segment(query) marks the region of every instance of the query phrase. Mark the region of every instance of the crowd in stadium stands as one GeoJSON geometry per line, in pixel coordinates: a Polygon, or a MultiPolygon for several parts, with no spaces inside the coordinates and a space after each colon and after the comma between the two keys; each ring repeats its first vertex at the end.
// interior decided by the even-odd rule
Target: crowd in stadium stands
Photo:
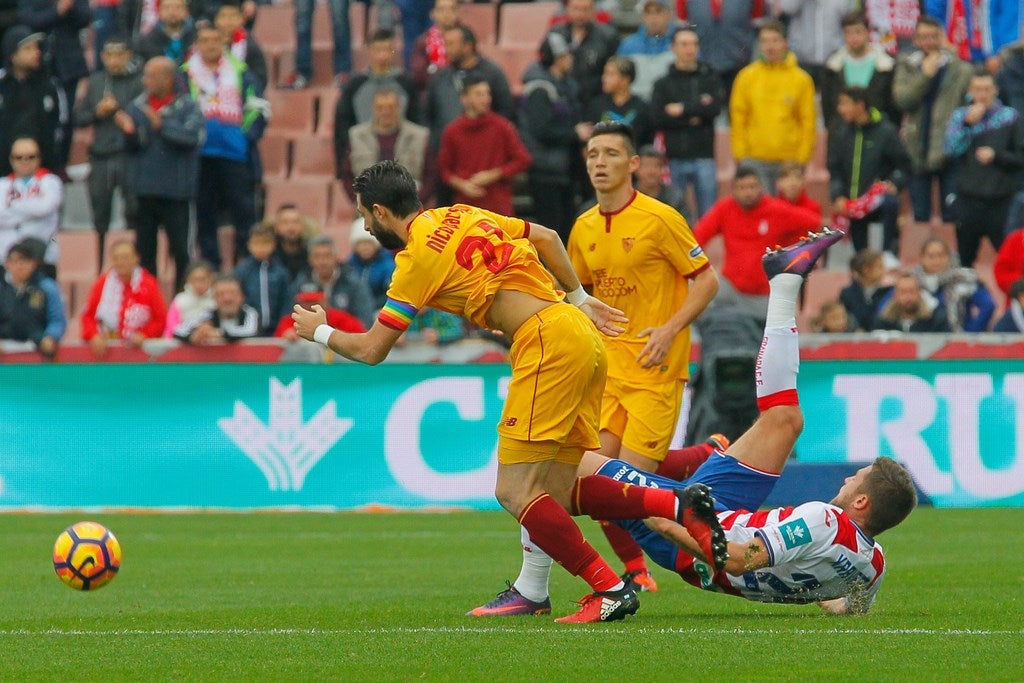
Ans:
{"type": "MultiPolygon", "coordinates": [[[[477,3],[454,0],[258,0],[4,0],[0,7],[0,260],[0,339],[28,343],[50,359],[69,328],[101,357],[112,340],[130,347],[159,336],[204,345],[263,335],[296,340],[288,316],[293,306],[324,305],[335,328],[359,331],[372,325],[385,297],[395,261],[355,219],[352,179],[378,160],[396,159],[412,171],[425,207],[464,202],[534,220],[568,236],[576,216],[594,202],[580,154],[596,122],[612,120],[630,123],[641,158],[636,187],[683,212],[722,272],[720,295],[762,316],[767,286],[757,262],[765,250],[828,222],[847,231],[853,257],[809,281],[807,320],[816,332],[1024,331],[1024,49],[1016,0],[639,0],[581,0],[477,3]],[[83,161],[96,246],[58,251],[63,206],[83,161]],[[123,223],[133,236],[107,240],[113,225],[123,223]],[[66,269],[86,255],[91,265],[66,269]]],[[[425,310],[409,332],[407,341],[445,346],[477,331],[442,311],[425,310]]]]}

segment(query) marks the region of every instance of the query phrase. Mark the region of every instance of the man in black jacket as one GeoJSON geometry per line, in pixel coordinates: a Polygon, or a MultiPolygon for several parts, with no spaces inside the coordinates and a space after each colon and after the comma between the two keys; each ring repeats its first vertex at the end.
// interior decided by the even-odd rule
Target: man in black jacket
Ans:
{"type": "Polygon", "coordinates": [[[839,95],[837,107],[841,120],[829,135],[827,164],[830,175],[830,190],[834,214],[849,220],[849,233],[857,251],[868,247],[868,224],[880,221],[883,225],[883,250],[895,257],[899,254],[898,214],[899,210],[898,192],[906,184],[910,170],[910,159],[894,125],[868,104],[868,94],[864,88],[852,86],[843,89],[839,95]]]}
{"type": "Polygon", "coordinates": [[[676,59],[666,75],[655,83],[652,98],[652,114],[656,130],[663,133],[673,184],[685,194],[688,185],[693,185],[697,205],[695,211],[688,211],[686,216],[692,225],[715,203],[718,194],[714,148],[714,120],[722,107],[723,95],[721,79],[708,65],[698,60],[699,42],[696,30],[690,25],[675,30],[671,46],[676,59]]]}
{"type": "Polygon", "coordinates": [[[15,26],[7,31],[0,46],[4,59],[5,68],[0,79],[0,151],[0,175],[11,174],[12,168],[7,154],[15,138],[30,137],[37,141],[42,158],[42,167],[58,173],[63,168],[59,160],[58,141],[62,139],[63,126],[68,119],[67,106],[63,92],[56,81],[42,70],[42,53],[39,45],[45,36],[24,26],[15,26]]]}
{"type": "Polygon", "coordinates": [[[985,71],[971,76],[969,91],[971,103],[954,111],[946,131],[945,153],[957,165],[957,242],[961,265],[972,268],[982,239],[987,236],[997,252],[1002,243],[1007,214],[1012,197],[1019,185],[1019,172],[1024,166],[1024,123],[1016,110],[1001,104],[997,99],[998,90],[993,76],[985,71]]]}
{"type": "Polygon", "coordinates": [[[572,76],[580,86],[580,98],[583,111],[588,111],[591,100],[601,95],[601,78],[605,64],[617,51],[619,40],[615,29],[606,24],[598,23],[595,19],[595,0],[567,0],[566,5],[567,22],[553,28],[551,32],[560,34],[567,42],[573,53],[573,61],[572,76]]]}

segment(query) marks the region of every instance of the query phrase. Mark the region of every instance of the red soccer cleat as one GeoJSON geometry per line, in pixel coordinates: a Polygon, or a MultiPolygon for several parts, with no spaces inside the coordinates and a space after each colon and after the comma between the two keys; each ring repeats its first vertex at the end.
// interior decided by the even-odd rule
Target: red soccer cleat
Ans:
{"type": "Polygon", "coordinates": [[[635,614],[639,608],[639,601],[636,589],[628,582],[624,587],[616,591],[595,592],[586,596],[580,600],[581,609],[575,613],[555,620],[560,623],[594,623],[624,619],[628,615],[635,614]]]}

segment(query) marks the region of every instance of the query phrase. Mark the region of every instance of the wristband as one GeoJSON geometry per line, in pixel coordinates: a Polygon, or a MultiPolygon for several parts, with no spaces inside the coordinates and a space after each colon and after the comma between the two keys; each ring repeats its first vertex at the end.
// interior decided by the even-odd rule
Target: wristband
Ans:
{"type": "Polygon", "coordinates": [[[578,307],[585,303],[589,297],[582,284],[574,290],[566,292],[565,299],[568,303],[578,307]]]}
{"type": "Polygon", "coordinates": [[[331,334],[336,330],[328,324],[321,324],[315,329],[312,340],[325,346],[329,346],[329,341],[331,334]]]}

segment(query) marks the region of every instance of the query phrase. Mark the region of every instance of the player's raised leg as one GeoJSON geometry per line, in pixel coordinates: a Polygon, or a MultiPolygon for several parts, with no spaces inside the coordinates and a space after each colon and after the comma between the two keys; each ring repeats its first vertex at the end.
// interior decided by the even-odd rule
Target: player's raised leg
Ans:
{"type": "Polygon", "coordinates": [[[797,301],[802,283],[822,254],[833,244],[843,237],[845,233],[827,228],[811,234],[792,245],[769,251],[763,256],[762,265],[769,280],[770,290],[764,335],[755,367],[755,381],[760,415],[757,421],[727,449],[727,453],[749,467],[775,474],[780,474],[803,427],[803,416],[798,399],[796,383],[799,366],[799,340],[795,317],[797,301]]]}

